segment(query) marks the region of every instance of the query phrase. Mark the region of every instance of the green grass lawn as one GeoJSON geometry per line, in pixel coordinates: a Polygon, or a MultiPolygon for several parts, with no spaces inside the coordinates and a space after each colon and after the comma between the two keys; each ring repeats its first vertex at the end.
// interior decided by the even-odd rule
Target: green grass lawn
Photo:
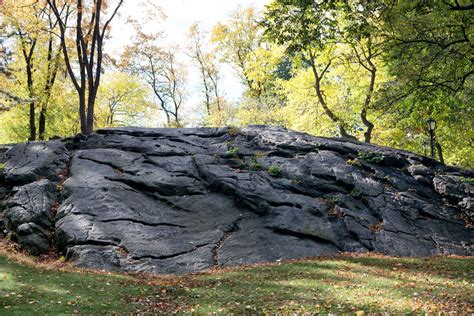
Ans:
{"type": "Polygon", "coordinates": [[[271,313],[306,312],[373,312],[472,311],[474,302],[474,258],[441,258],[421,259],[393,258],[373,256],[345,256],[323,259],[313,259],[277,264],[230,269],[180,277],[167,276],[129,276],[76,271],[69,266],[46,262],[35,264],[32,258],[20,260],[0,251],[0,315],[43,313],[56,314],[61,313],[162,312],[201,313],[246,313],[267,312],[271,313]]]}

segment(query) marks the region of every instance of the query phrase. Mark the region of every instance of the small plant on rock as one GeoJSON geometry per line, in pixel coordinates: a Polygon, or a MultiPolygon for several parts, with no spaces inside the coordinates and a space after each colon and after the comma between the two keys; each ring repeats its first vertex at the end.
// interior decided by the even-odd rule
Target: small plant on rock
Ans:
{"type": "Polygon", "coordinates": [[[251,159],[250,170],[255,171],[259,171],[263,169],[262,165],[258,160],[259,157],[256,155],[254,155],[251,159]]]}
{"type": "Polygon", "coordinates": [[[239,156],[240,152],[239,148],[230,146],[227,152],[226,151],[226,156],[234,157],[234,158],[239,156]]]}
{"type": "MultiPolygon", "coordinates": [[[[472,185],[474,185],[474,178],[460,177],[459,180],[460,178],[461,182],[472,185]]],[[[1,167],[0,165],[0,169],[1,171],[1,167]]]]}
{"type": "Polygon", "coordinates": [[[347,160],[347,162],[348,164],[356,167],[360,167],[361,165],[360,161],[357,159],[351,159],[347,160]]]}
{"type": "Polygon", "coordinates": [[[5,164],[0,162],[0,173],[3,173],[5,166],[5,164]]]}
{"type": "Polygon", "coordinates": [[[362,196],[362,192],[361,192],[356,188],[354,188],[350,193],[350,195],[354,198],[360,198],[362,196]]]}
{"type": "Polygon", "coordinates": [[[278,166],[274,165],[272,165],[268,168],[268,172],[270,176],[275,177],[279,177],[281,175],[281,171],[278,166]]]}
{"type": "Polygon", "coordinates": [[[333,196],[335,195],[331,196],[330,196],[326,198],[327,201],[333,204],[336,204],[340,202],[340,198],[337,196],[333,196]]]}
{"type": "Polygon", "coordinates": [[[238,159],[237,165],[236,167],[241,170],[243,170],[247,169],[247,166],[244,160],[240,159],[238,159]]]}
{"type": "Polygon", "coordinates": [[[262,166],[261,164],[257,162],[253,162],[250,167],[251,170],[254,171],[258,171],[262,170],[262,166]]]}
{"type": "Polygon", "coordinates": [[[364,160],[370,163],[373,163],[378,164],[382,162],[385,158],[385,157],[382,153],[374,152],[369,152],[359,151],[356,158],[364,160]]]}

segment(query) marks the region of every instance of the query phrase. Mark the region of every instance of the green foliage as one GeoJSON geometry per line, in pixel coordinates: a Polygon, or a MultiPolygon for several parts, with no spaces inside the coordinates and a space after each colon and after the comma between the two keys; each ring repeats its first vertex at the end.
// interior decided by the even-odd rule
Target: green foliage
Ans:
{"type": "Polygon", "coordinates": [[[362,197],[363,193],[358,190],[357,188],[353,188],[351,192],[350,191],[350,196],[354,198],[358,199],[362,197]]]}
{"type": "Polygon", "coordinates": [[[236,147],[230,146],[229,147],[229,148],[227,152],[226,151],[226,156],[233,157],[234,157],[234,158],[239,156],[240,154],[240,149],[236,147]]]}
{"type": "Polygon", "coordinates": [[[3,173],[5,166],[5,164],[1,162],[0,163],[0,173],[3,173]]]}
{"type": "Polygon", "coordinates": [[[358,151],[357,156],[358,159],[361,159],[366,161],[370,163],[379,164],[385,159],[385,157],[382,153],[374,152],[370,152],[358,151]]]}
{"type": "Polygon", "coordinates": [[[105,75],[103,79],[103,84],[100,85],[97,98],[96,115],[96,120],[95,124],[100,128],[122,126],[146,126],[149,120],[147,117],[152,106],[148,100],[148,91],[144,84],[137,77],[121,72],[115,71],[105,75]]]}
{"type": "Polygon", "coordinates": [[[261,163],[257,162],[252,162],[250,166],[250,170],[255,171],[259,171],[263,169],[261,168],[263,168],[261,163]]]}
{"type": "Polygon", "coordinates": [[[331,203],[336,204],[340,202],[340,198],[337,196],[333,196],[335,195],[331,196],[330,196],[325,199],[331,203]]]}
{"type": "Polygon", "coordinates": [[[456,4],[445,1],[401,1],[393,5],[389,5],[382,16],[387,37],[393,39],[385,57],[391,72],[397,76],[396,88],[401,90],[405,93],[410,90],[420,98],[426,97],[430,98],[441,91],[443,96],[450,95],[463,98],[467,101],[473,99],[473,93],[472,68],[472,41],[469,34],[473,35],[474,27],[474,10],[455,10],[456,4]]]}
{"type": "Polygon", "coordinates": [[[245,170],[249,168],[248,167],[244,160],[242,159],[238,159],[238,163],[237,168],[241,170],[245,170]]]}
{"type": "Polygon", "coordinates": [[[251,159],[250,168],[250,170],[254,171],[258,171],[262,170],[263,166],[262,165],[258,160],[258,155],[254,155],[251,159]]]}
{"type": "MultiPolygon", "coordinates": [[[[461,182],[469,184],[469,185],[473,185],[474,187],[474,178],[472,178],[460,177],[461,182]]],[[[0,165],[0,169],[1,171],[1,167],[0,165]]]]}
{"type": "Polygon", "coordinates": [[[279,167],[275,165],[271,165],[268,169],[268,172],[270,176],[275,177],[279,177],[281,175],[281,171],[279,167]]]}
{"type": "Polygon", "coordinates": [[[287,53],[294,54],[306,51],[310,48],[315,47],[320,49],[324,49],[329,41],[334,39],[337,25],[336,15],[337,11],[335,7],[328,1],[324,1],[319,7],[320,9],[316,11],[312,0],[300,0],[294,1],[278,0],[274,0],[266,7],[265,18],[262,23],[265,29],[265,34],[269,39],[287,47],[287,53]]]}

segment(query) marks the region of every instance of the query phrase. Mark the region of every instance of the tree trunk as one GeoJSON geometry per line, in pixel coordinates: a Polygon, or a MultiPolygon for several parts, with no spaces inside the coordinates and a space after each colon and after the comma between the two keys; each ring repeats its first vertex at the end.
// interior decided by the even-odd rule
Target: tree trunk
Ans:
{"type": "Polygon", "coordinates": [[[35,102],[33,101],[30,102],[29,113],[29,125],[30,135],[28,140],[31,141],[35,141],[36,139],[36,135],[35,116],[35,102]]]}
{"type": "Polygon", "coordinates": [[[36,44],[36,40],[32,41],[28,51],[28,53],[26,48],[25,39],[22,38],[22,49],[23,55],[25,59],[26,67],[27,82],[28,92],[30,100],[29,109],[29,128],[30,134],[28,140],[31,141],[35,141],[36,139],[35,111],[36,104],[35,99],[34,85],[33,72],[33,55],[35,48],[36,44]]]}
{"type": "Polygon", "coordinates": [[[208,82],[207,83],[206,71],[205,66],[200,53],[198,52],[197,51],[196,56],[196,57],[200,65],[202,78],[204,88],[205,96],[205,100],[207,112],[208,115],[211,115],[211,108],[210,110],[211,103],[211,99],[208,82]]]}
{"type": "Polygon", "coordinates": [[[363,124],[367,127],[365,132],[364,133],[364,140],[365,142],[370,144],[371,142],[372,132],[374,128],[375,127],[373,123],[370,122],[367,118],[367,110],[365,107],[361,112],[361,117],[363,124]]]}
{"type": "Polygon", "coordinates": [[[39,124],[38,128],[39,136],[38,134],[39,140],[44,140],[45,138],[46,119],[46,109],[47,108],[43,107],[40,112],[39,117],[39,124]]]}
{"type": "MultiPolygon", "coordinates": [[[[39,116],[38,135],[40,140],[45,140],[46,119],[46,115],[52,91],[56,78],[59,68],[58,56],[61,54],[61,46],[59,45],[58,49],[59,49],[55,55],[53,53],[53,34],[50,32],[48,42],[47,65],[46,79],[46,83],[44,87],[44,95],[43,99],[41,103],[41,108],[39,116]]],[[[50,17],[50,29],[53,29],[53,23],[50,17]]]]}
{"type": "Polygon", "coordinates": [[[95,97],[91,98],[89,98],[87,108],[87,118],[86,135],[88,135],[92,133],[94,129],[94,113],[95,97]]]}
{"type": "Polygon", "coordinates": [[[317,97],[319,102],[328,116],[337,126],[342,137],[348,139],[357,140],[357,138],[349,134],[348,134],[339,117],[336,116],[327,105],[326,101],[321,90],[321,81],[323,76],[325,72],[329,67],[331,63],[327,65],[325,70],[320,74],[319,74],[315,64],[315,59],[312,53],[310,53],[310,62],[314,77],[315,81],[314,86],[317,97]]]}
{"type": "Polygon", "coordinates": [[[79,93],[79,112],[80,122],[81,132],[82,134],[87,135],[87,131],[86,126],[87,128],[86,109],[86,102],[85,95],[84,91],[80,91],[83,93],[79,93]]]}
{"type": "MultiPolygon", "coordinates": [[[[367,111],[371,103],[371,101],[375,85],[376,75],[376,70],[373,66],[372,69],[369,73],[371,73],[371,78],[368,91],[366,97],[361,113],[361,119],[363,123],[366,127],[366,131],[364,133],[364,141],[367,143],[371,143],[372,132],[374,128],[374,124],[367,119],[367,111]]],[[[372,64],[369,59],[369,62],[372,66],[372,64]]]]}
{"type": "Polygon", "coordinates": [[[442,148],[441,144],[438,142],[436,142],[435,145],[438,153],[439,161],[443,164],[445,164],[442,148]]]}
{"type": "Polygon", "coordinates": [[[209,77],[213,86],[214,94],[216,99],[216,103],[218,111],[221,112],[222,108],[221,107],[221,100],[219,95],[218,82],[218,78],[216,73],[216,77],[213,77],[209,72],[209,77]]]}

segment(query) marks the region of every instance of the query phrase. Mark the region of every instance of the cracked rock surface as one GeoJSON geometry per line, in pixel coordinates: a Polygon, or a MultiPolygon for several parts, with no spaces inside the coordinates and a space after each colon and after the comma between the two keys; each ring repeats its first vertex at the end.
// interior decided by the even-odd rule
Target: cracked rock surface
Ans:
{"type": "Polygon", "coordinates": [[[389,255],[410,256],[425,256],[449,254],[474,255],[474,232],[472,228],[474,202],[473,171],[443,166],[430,159],[403,151],[337,139],[320,138],[275,127],[251,126],[240,130],[229,128],[162,129],[122,128],[98,130],[95,134],[58,141],[28,143],[15,146],[7,152],[4,181],[9,191],[3,203],[6,228],[23,247],[35,254],[46,251],[51,242],[77,266],[115,271],[159,273],[182,273],[200,271],[208,268],[350,252],[377,252],[389,255]]]}

